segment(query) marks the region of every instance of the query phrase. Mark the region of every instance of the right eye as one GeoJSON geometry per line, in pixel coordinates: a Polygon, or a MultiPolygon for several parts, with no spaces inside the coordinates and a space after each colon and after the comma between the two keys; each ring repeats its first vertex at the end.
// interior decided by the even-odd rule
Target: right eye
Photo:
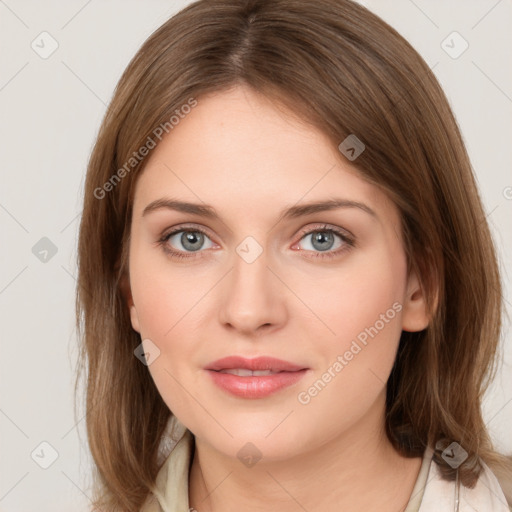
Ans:
{"type": "Polygon", "coordinates": [[[204,247],[205,241],[209,241],[209,244],[206,249],[213,247],[213,243],[205,231],[196,227],[192,227],[186,228],[181,226],[165,234],[159,241],[165,252],[173,257],[182,258],[194,257],[194,252],[204,252],[200,250],[204,247]]]}

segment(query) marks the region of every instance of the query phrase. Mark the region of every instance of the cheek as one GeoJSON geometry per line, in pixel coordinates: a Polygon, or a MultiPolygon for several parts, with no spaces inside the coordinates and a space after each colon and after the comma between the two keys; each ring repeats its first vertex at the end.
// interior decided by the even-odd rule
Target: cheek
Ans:
{"type": "Polygon", "coordinates": [[[133,246],[130,258],[130,282],[140,328],[141,340],[149,339],[158,347],[160,354],[148,368],[162,397],[169,407],[178,411],[189,407],[191,402],[187,391],[193,389],[195,384],[192,380],[200,375],[190,371],[190,367],[198,366],[198,340],[204,339],[208,329],[204,308],[209,299],[209,293],[220,277],[209,271],[197,267],[193,270],[186,267],[180,268],[155,250],[143,250],[133,246]]]}
{"type": "Polygon", "coordinates": [[[400,313],[406,282],[406,259],[402,252],[391,247],[386,251],[380,246],[378,251],[369,251],[363,255],[358,255],[337,268],[328,271],[317,269],[306,279],[297,282],[297,294],[305,299],[304,301],[322,322],[315,321],[314,325],[320,338],[332,342],[327,345],[339,351],[362,333],[361,337],[376,324],[379,331],[379,337],[395,339],[401,333],[400,313]]]}
{"type": "Polygon", "coordinates": [[[330,425],[339,425],[349,417],[351,422],[365,412],[384,389],[393,365],[401,333],[401,317],[403,294],[405,287],[406,261],[401,251],[370,253],[364,258],[354,259],[354,263],[340,268],[328,275],[313,276],[301,290],[306,302],[322,321],[310,322],[308,338],[319,340],[316,349],[321,356],[313,380],[304,384],[301,404],[305,404],[309,415],[315,410],[331,417],[330,425]],[[312,293],[311,282],[315,282],[317,293],[312,293]]]}
{"type": "Polygon", "coordinates": [[[143,250],[134,246],[130,258],[130,280],[133,298],[141,328],[141,337],[164,341],[172,336],[174,330],[184,321],[189,321],[188,313],[206,292],[208,288],[204,278],[197,273],[191,274],[190,270],[181,269],[167,259],[160,249],[143,250]]]}
{"type": "Polygon", "coordinates": [[[201,290],[200,281],[195,278],[190,282],[190,275],[185,276],[176,271],[170,272],[168,268],[162,268],[161,263],[151,264],[135,257],[132,262],[135,270],[132,283],[132,292],[140,325],[141,340],[149,339],[158,347],[159,355],[148,368],[155,385],[166,404],[180,420],[187,418],[193,411],[193,401],[189,398],[196,386],[194,380],[198,375],[189,373],[189,366],[196,356],[196,349],[191,336],[200,321],[200,307],[196,307],[207,290],[201,290]]]}

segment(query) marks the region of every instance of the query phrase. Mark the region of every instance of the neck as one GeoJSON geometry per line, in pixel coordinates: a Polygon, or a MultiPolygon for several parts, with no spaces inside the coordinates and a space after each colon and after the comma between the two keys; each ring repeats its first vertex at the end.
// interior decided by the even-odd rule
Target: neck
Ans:
{"type": "Polygon", "coordinates": [[[248,467],[218,451],[211,445],[200,439],[195,439],[195,450],[189,477],[189,498],[191,510],[195,509],[200,512],[233,512],[241,510],[246,512],[270,510],[269,505],[281,512],[297,512],[300,508],[310,511],[321,510],[325,512],[344,510],[378,510],[382,512],[404,512],[421,467],[421,458],[406,458],[397,453],[385,435],[383,426],[384,402],[377,413],[370,411],[372,417],[367,417],[351,427],[350,431],[345,431],[311,450],[303,450],[291,459],[283,460],[260,460],[253,467],[248,467]]]}

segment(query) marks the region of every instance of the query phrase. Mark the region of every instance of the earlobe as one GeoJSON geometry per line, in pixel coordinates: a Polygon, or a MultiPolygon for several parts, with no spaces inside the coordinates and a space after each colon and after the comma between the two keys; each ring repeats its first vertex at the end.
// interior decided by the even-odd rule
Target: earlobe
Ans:
{"type": "Polygon", "coordinates": [[[425,329],[428,325],[430,320],[427,308],[425,294],[415,273],[411,273],[408,280],[407,291],[404,300],[402,318],[402,330],[410,332],[416,332],[425,329]]]}
{"type": "Polygon", "coordinates": [[[140,334],[140,328],[138,316],[135,305],[133,299],[128,275],[126,273],[121,277],[119,285],[122,295],[129,310],[132,328],[140,334]]]}

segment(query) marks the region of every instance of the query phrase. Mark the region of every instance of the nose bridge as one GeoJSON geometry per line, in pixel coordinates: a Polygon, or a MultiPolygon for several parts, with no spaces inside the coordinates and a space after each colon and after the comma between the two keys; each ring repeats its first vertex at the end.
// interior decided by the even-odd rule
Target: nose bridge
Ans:
{"type": "Polygon", "coordinates": [[[253,240],[246,240],[237,247],[232,259],[233,267],[228,278],[223,293],[221,313],[221,321],[241,331],[255,331],[261,326],[279,324],[283,319],[284,307],[282,295],[278,289],[279,282],[268,267],[270,262],[267,251],[253,240]]]}

